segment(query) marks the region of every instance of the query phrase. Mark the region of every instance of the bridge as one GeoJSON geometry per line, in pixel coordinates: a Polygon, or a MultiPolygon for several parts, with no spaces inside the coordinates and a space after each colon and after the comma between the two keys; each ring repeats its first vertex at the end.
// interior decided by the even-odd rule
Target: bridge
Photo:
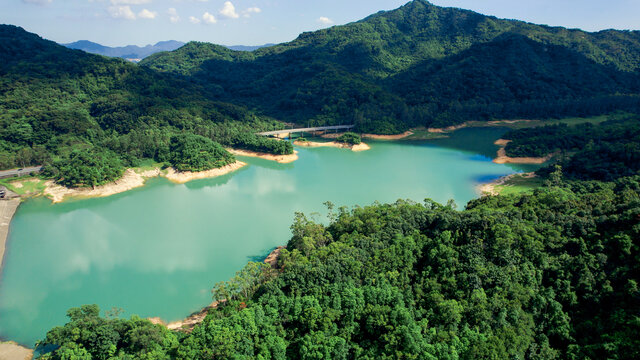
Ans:
{"type": "Polygon", "coordinates": [[[325,126],[317,127],[301,128],[270,131],[258,133],[258,135],[271,136],[282,134],[286,134],[306,132],[310,132],[330,130],[345,130],[353,128],[356,125],[337,125],[333,126],[325,126]]]}

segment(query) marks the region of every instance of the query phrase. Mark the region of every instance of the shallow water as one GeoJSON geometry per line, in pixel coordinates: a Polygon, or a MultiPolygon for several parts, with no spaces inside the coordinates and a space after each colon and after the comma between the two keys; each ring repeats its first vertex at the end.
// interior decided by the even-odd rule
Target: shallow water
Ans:
{"type": "Polygon", "coordinates": [[[55,205],[43,198],[29,200],[20,207],[11,225],[5,264],[0,280],[0,337],[31,346],[53,326],[64,324],[67,308],[96,302],[104,311],[116,307],[123,308],[126,315],[137,314],[143,317],[159,316],[168,321],[180,319],[208,304],[211,299],[210,290],[215,283],[229,278],[249,261],[261,261],[274,246],[286,244],[290,236],[289,227],[296,211],[325,213],[322,203],[328,200],[339,206],[367,205],[375,201],[390,202],[403,198],[420,201],[428,197],[442,203],[453,198],[460,208],[477,196],[475,188],[478,183],[524,169],[516,166],[493,164],[490,157],[497,151],[492,142],[504,133],[503,129],[461,129],[450,139],[425,142],[369,142],[372,150],[356,153],[338,148],[298,148],[300,159],[293,164],[280,164],[259,159],[241,158],[250,165],[227,176],[176,185],[164,179],[151,179],[144,187],[111,197],[70,201],[55,205]]]}

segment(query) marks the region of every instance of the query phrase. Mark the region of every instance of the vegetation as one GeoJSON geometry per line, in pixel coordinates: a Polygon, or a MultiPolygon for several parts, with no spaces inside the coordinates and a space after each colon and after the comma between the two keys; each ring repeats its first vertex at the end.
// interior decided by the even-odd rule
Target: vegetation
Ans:
{"type": "Polygon", "coordinates": [[[54,178],[59,183],[68,187],[92,186],[93,187],[113,181],[121,177],[123,173],[123,166],[118,156],[111,151],[92,148],[93,149],[76,149],[66,156],[46,166],[43,170],[43,175],[54,178]]]}
{"type": "Polygon", "coordinates": [[[272,139],[260,139],[256,142],[254,132],[279,128],[283,126],[272,119],[254,114],[242,107],[218,101],[215,95],[199,85],[164,74],[158,73],[118,59],[111,59],[65,48],[14,26],[0,25],[0,44],[3,50],[0,54],[0,110],[0,168],[25,167],[31,165],[47,165],[48,174],[66,186],[95,185],[112,180],[121,174],[123,169],[150,160],[162,163],[176,157],[171,154],[170,140],[185,133],[199,135],[224,145],[252,149],[257,146],[263,151],[281,153],[292,152],[291,147],[272,139]]]}
{"type": "Polygon", "coordinates": [[[287,249],[282,251],[277,272],[263,265],[251,264],[230,281],[216,285],[214,297],[226,300],[189,334],[173,333],[134,317],[130,320],[98,318],[96,309],[71,309],[69,324],[50,331],[44,342],[61,346],[45,359],[64,359],[72,353],[82,358],[210,359],[215,358],[308,359],[474,359],[637,358],[640,353],[638,315],[640,311],[639,262],[640,177],[623,178],[611,183],[593,182],[563,183],[559,176],[549,186],[524,195],[486,197],[470,202],[462,212],[427,200],[422,204],[405,201],[334,212],[329,203],[331,224],[323,226],[297,213],[287,249]]]}
{"type": "MultiPolygon", "coordinates": [[[[586,123],[573,126],[557,125],[511,131],[502,137],[512,141],[504,148],[508,156],[544,156],[551,153],[561,152],[559,163],[568,177],[576,179],[594,179],[608,181],[624,176],[631,176],[640,174],[640,122],[637,116],[624,116],[614,116],[609,120],[596,125],[586,123]]],[[[541,170],[541,174],[549,173],[552,169],[548,168],[541,170]]]]}
{"type": "Polygon", "coordinates": [[[192,42],[173,52],[155,54],[142,61],[141,65],[161,72],[177,74],[201,85],[226,101],[245,105],[282,120],[313,125],[354,123],[358,132],[386,134],[399,133],[415,126],[443,127],[471,120],[508,119],[531,119],[598,115],[617,110],[640,111],[640,32],[609,30],[595,33],[542,26],[511,20],[504,20],[459,9],[437,7],[423,0],[415,0],[396,10],[378,13],[357,22],[303,34],[291,42],[248,52],[236,52],[217,45],[192,42]]]}
{"type": "Polygon", "coordinates": [[[199,135],[189,134],[181,134],[172,137],[170,143],[170,156],[169,161],[174,168],[179,171],[201,171],[224,166],[235,162],[235,157],[227,151],[219,144],[214,142],[210,139],[199,135]]]}
{"type": "Polygon", "coordinates": [[[498,194],[503,195],[509,195],[518,194],[529,193],[543,185],[543,179],[538,176],[523,175],[519,174],[515,174],[508,179],[502,184],[494,185],[494,189],[498,194]]]}
{"type": "Polygon", "coordinates": [[[352,132],[346,132],[335,139],[337,140],[335,141],[353,145],[357,145],[361,143],[362,141],[360,135],[357,134],[352,132]]]}

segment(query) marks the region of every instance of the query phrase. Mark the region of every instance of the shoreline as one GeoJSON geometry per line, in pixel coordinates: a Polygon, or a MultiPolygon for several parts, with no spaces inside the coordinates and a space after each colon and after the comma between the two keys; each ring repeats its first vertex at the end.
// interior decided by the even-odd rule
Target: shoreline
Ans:
{"type": "Polygon", "coordinates": [[[455,131],[463,128],[472,127],[497,127],[507,125],[511,125],[519,123],[541,123],[541,120],[519,119],[512,120],[499,120],[485,121],[487,122],[472,120],[474,121],[468,121],[458,125],[454,125],[442,128],[428,128],[427,131],[431,133],[447,133],[455,131]]]}
{"type": "Polygon", "coordinates": [[[493,161],[494,163],[499,164],[542,164],[550,160],[556,154],[549,154],[544,157],[511,157],[507,156],[505,148],[507,144],[511,142],[511,140],[499,139],[494,142],[494,144],[500,146],[497,152],[497,157],[493,161]]]}
{"type": "Polygon", "coordinates": [[[234,162],[234,163],[221,167],[198,172],[192,172],[188,171],[184,172],[179,172],[172,168],[168,168],[166,173],[161,175],[170,181],[177,184],[183,184],[190,181],[194,180],[217,177],[233,172],[247,165],[246,163],[239,161],[234,162]]]}
{"type": "Polygon", "coordinates": [[[125,192],[143,186],[148,179],[156,177],[164,177],[173,183],[182,184],[189,181],[220,176],[224,175],[237,170],[248,164],[243,162],[238,161],[223,167],[197,172],[179,172],[171,168],[163,172],[158,168],[139,172],[132,168],[126,170],[121,178],[113,182],[93,188],[67,188],[48,179],[45,183],[45,188],[42,194],[52,200],[53,204],[62,202],[69,198],[82,198],[105,197],[125,192]]]}
{"type": "Polygon", "coordinates": [[[0,359],[15,360],[23,360],[32,359],[34,350],[25,347],[20,345],[13,341],[8,341],[4,342],[0,342],[0,359]]]}
{"type": "MultiPolygon", "coordinates": [[[[403,133],[399,134],[391,135],[366,134],[360,134],[361,138],[365,139],[382,140],[400,140],[410,136],[414,134],[411,130],[408,130],[403,133]]],[[[319,135],[323,138],[331,139],[336,138],[342,135],[342,133],[330,133],[326,134],[319,135]]]]}
{"type": "Polygon", "coordinates": [[[333,147],[340,148],[349,149],[355,152],[370,150],[371,149],[369,145],[363,142],[359,143],[361,144],[353,145],[334,141],[328,142],[323,142],[301,141],[295,141],[294,145],[311,148],[320,147],[333,147]]]}
{"type": "MultiPolygon", "coordinates": [[[[215,309],[222,303],[227,301],[224,299],[219,301],[214,301],[200,310],[181,320],[173,321],[167,324],[166,322],[159,317],[151,317],[146,319],[154,324],[161,325],[172,331],[183,331],[190,332],[199,324],[203,321],[208,314],[210,309],[215,309]]],[[[269,253],[269,255],[262,261],[266,264],[269,264],[275,270],[281,251],[287,247],[285,246],[279,246],[269,253]]]]}
{"type": "Polygon", "coordinates": [[[226,150],[234,155],[241,156],[254,157],[278,162],[284,164],[293,162],[298,159],[297,150],[293,154],[285,155],[277,155],[266,153],[252,151],[227,148],[226,150]]]}
{"type": "Polygon", "coordinates": [[[513,179],[518,176],[521,176],[522,178],[529,179],[537,177],[534,171],[527,173],[515,173],[503,176],[496,179],[490,182],[477,185],[476,190],[481,197],[488,196],[495,196],[500,195],[500,192],[496,190],[497,186],[505,185],[509,180],[513,179]]]}
{"type": "Polygon", "coordinates": [[[4,265],[4,258],[10,225],[13,217],[21,201],[18,197],[6,200],[0,200],[0,273],[1,275],[4,265]]]}

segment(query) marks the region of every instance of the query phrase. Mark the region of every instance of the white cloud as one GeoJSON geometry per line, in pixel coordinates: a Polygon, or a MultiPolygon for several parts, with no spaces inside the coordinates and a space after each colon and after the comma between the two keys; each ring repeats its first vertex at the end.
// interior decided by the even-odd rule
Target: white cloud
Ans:
{"type": "Polygon", "coordinates": [[[253,14],[261,13],[262,10],[260,8],[256,7],[251,7],[247,9],[243,11],[242,10],[243,17],[248,18],[253,14]]]}
{"type": "Polygon", "coordinates": [[[180,17],[178,14],[176,9],[174,8],[170,8],[167,10],[167,14],[168,14],[170,18],[170,22],[175,23],[179,22],[180,21],[180,17]]]}
{"type": "Polygon", "coordinates": [[[190,16],[189,19],[190,22],[196,24],[200,23],[200,19],[197,18],[193,16],[190,16]]]}
{"type": "Polygon", "coordinates": [[[235,7],[230,1],[226,1],[223,5],[223,7],[219,12],[223,17],[235,19],[239,18],[239,14],[236,12],[235,7]]]}
{"type": "Polygon", "coordinates": [[[52,3],[52,0],[22,0],[23,3],[34,4],[40,5],[44,5],[47,4],[52,3]]]}
{"type": "Polygon", "coordinates": [[[155,19],[157,15],[157,12],[148,10],[149,9],[144,9],[138,13],[138,17],[144,19],[155,19]]]}
{"type": "Polygon", "coordinates": [[[121,18],[129,20],[135,20],[136,18],[135,13],[131,10],[130,6],[126,5],[128,6],[112,6],[108,8],[108,11],[110,15],[114,18],[121,18]]]}
{"type": "Polygon", "coordinates": [[[152,2],[152,0],[110,0],[110,2],[114,5],[136,5],[147,4],[152,2]]]}
{"type": "Polygon", "coordinates": [[[327,25],[333,24],[333,20],[330,19],[330,18],[322,16],[317,19],[317,23],[318,22],[322,24],[327,25]]]}
{"type": "Polygon", "coordinates": [[[210,24],[214,24],[218,21],[217,20],[214,15],[210,14],[209,12],[205,12],[202,17],[203,21],[206,23],[210,24]]]}

